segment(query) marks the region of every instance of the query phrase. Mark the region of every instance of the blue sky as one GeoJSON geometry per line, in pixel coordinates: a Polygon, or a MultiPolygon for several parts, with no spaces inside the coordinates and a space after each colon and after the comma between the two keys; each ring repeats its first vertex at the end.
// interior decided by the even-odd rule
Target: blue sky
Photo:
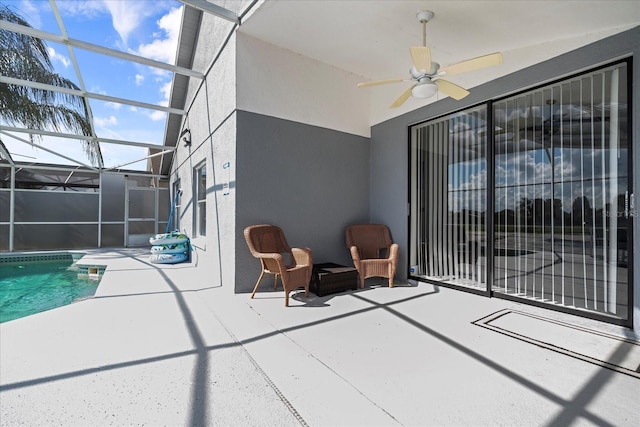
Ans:
{"type": "MultiPolygon", "coordinates": [[[[69,37],[109,48],[143,56],[163,62],[174,63],[182,12],[182,3],[170,0],[57,0],[56,4],[69,37]]],[[[172,73],[80,49],[73,48],[86,89],[90,92],[166,106],[170,93],[172,73]]],[[[105,101],[90,100],[98,137],[162,144],[167,113],[105,101]]],[[[33,147],[3,135],[2,139],[16,161],[36,161],[64,164],[74,163],[48,153],[38,147],[50,148],[83,163],[88,163],[77,140],[45,137],[33,147]]],[[[0,2],[10,6],[35,28],[59,35],[61,32],[49,2],[44,0],[0,0],[0,2]]],[[[148,151],[143,148],[101,143],[105,166],[112,167],[145,157],[148,151]]],[[[72,64],[68,48],[64,45],[46,41],[55,70],[80,86],[80,82],[72,64]]],[[[123,167],[130,169],[146,170],[146,160],[123,167]]],[[[29,139],[23,133],[22,138],[29,139]]]]}

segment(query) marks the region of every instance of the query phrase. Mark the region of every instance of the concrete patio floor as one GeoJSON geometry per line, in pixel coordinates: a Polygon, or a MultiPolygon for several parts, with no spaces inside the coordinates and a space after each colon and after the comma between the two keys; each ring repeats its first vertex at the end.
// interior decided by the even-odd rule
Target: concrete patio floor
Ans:
{"type": "Polygon", "coordinates": [[[151,265],[148,250],[125,249],[93,252],[81,262],[108,266],[94,298],[0,325],[0,426],[35,425],[94,426],[100,425],[237,426],[369,426],[420,425],[493,426],[640,425],[640,378],[629,373],[619,372],[550,348],[499,330],[522,313],[545,318],[534,318],[537,337],[562,339],[568,349],[587,349],[607,361],[637,368],[637,336],[623,328],[498,299],[491,299],[428,284],[399,284],[393,288],[382,286],[383,281],[370,280],[366,289],[322,297],[294,294],[289,308],[285,308],[283,291],[269,292],[268,280],[253,300],[246,294],[233,295],[232,284],[215,285],[203,261],[173,265],[151,265]],[[476,322],[502,310],[510,313],[496,329],[483,327],[476,322]],[[606,351],[602,339],[615,345],[606,351]]]}

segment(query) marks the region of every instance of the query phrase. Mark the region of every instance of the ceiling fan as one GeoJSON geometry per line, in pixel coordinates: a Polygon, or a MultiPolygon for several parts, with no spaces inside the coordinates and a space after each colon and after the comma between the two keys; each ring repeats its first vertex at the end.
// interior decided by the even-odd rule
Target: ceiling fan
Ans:
{"type": "Polygon", "coordinates": [[[502,54],[498,52],[467,60],[441,68],[437,62],[431,60],[430,48],[426,44],[426,23],[434,17],[434,13],[428,10],[418,11],[417,18],[423,26],[423,46],[414,46],[410,48],[413,66],[410,70],[411,79],[398,78],[359,83],[356,87],[364,87],[408,81],[415,82],[412,86],[405,91],[391,104],[389,108],[395,108],[400,106],[412,95],[417,98],[427,98],[433,96],[439,91],[457,100],[465,97],[470,93],[465,89],[441,77],[458,74],[500,64],[502,63],[502,54]]]}

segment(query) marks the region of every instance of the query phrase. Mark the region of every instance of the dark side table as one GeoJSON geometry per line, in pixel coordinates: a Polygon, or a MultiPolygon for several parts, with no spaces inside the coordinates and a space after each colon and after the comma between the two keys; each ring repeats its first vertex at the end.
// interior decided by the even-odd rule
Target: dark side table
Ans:
{"type": "Polygon", "coordinates": [[[353,267],[348,267],[333,263],[322,263],[320,264],[314,264],[310,285],[310,290],[319,296],[323,296],[329,294],[341,292],[347,290],[357,290],[358,281],[357,270],[353,267]]]}

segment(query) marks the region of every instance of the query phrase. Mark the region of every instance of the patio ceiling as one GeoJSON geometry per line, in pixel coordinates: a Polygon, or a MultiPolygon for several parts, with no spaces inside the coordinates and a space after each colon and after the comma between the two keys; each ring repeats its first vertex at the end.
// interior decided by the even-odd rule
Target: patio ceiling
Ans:
{"type": "MultiPolygon", "coordinates": [[[[348,0],[336,1],[297,1],[266,1],[255,14],[246,19],[238,31],[362,77],[363,81],[390,78],[407,77],[411,62],[409,47],[422,44],[422,26],[416,18],[416,12],[425,9],[433,11],[435,16],[427,25],[427,43],[431,48],[432,58],[443,66],[497,51],[504,53],[503,65],[454,76],[450,80],[468,89],[608,36],[640,25],[640,8],[637,0],[625,1],[500,1],[372,1],[348,0]]],[[[405,83],[362,89],[372,92],[372,124],[435,101],[437,96],[419,103],[406,103],[402,108],[389,110],[388,105],[407,87],[405,83]]]]}

